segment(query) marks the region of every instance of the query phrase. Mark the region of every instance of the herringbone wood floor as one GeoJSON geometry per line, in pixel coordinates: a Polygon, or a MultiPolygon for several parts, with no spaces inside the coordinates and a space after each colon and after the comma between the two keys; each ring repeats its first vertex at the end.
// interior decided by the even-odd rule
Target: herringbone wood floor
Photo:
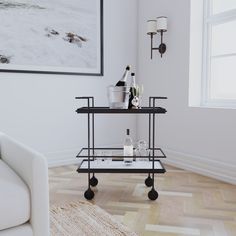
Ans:
{"type": "MultiPolygon", "coordinates": [[[[236,186],[228,184],[206,177],[186,171],[168,166],[167,173],[160,175],[156,178],[156,188],[159,193],[159,197],[155,202],[148,200],[147,195],[149,189],[144,184],[145,175],[141,174],[98,174],[99,184],[95,189],[96,193],[93,202],[113,215],[118,219],[142,236],[190,236],[194,235],[209,236],[236,236],[236,186]]],[[[51,203],[59,203],[80,200],[84,200],[83,194],[87,187],[87,174],[77,174],[75,165],[50,169],[50,199],[51,203]]]]}

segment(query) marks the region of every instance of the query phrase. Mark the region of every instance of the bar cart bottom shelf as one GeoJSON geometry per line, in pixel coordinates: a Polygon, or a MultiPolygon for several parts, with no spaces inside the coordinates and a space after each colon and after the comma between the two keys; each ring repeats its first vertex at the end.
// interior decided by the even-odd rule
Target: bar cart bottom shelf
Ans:
{"type": "Polygon", "coordinates": [[[87,200],[91,200],[93,199],[95,194],[94,193],[91,187],[95,187],[98,183],[98,179],[95,177],[95,173],[144,173],[148,174],[148,176],[145,180],[144,182],[147,187],[151,187],[151,189],[148,193],[148,198],[151,200],[156,200],[158,197],[158,193],[155,189],[154,184],[154,174],[162,174],[166,172],[166,171],[160,160],[155,160],[154,163],[154,169],[153,166],[153,161],[134,161],[132,164],[128,165],[126,164],[122,161],[115,160],[111,161],[90,161],[90,168],[88,168],[88,160],[83,160],[81,164],[77,170],[78,173],[88,173],[92,175],[90,176],[89,177],[89,185],[87,190],[85,191],[84,196],[87,200]]]}

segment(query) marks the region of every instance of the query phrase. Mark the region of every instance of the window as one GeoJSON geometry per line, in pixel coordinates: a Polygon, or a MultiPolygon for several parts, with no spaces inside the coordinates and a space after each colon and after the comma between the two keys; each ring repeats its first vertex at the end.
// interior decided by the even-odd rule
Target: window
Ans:
{"type": "Polygon", "coordinates": [[[202,77],[202,106],[236,107],[236,0],[204,0],[203,27],[203,44],[202,77]]]}

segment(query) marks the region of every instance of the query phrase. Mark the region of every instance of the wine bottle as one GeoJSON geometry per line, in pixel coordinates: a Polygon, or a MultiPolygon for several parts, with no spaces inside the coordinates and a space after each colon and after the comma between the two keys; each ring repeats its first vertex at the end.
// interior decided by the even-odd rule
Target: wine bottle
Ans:
{"type": "Polygon", "coordinates": [[[133,144],[132,140],[130,136],[130,131],[128,128],[126,131],[126,136],[124,142],[124,148],[123,152],[124,158],[124,163],[127,165],[132,164],[133,158],[133,144]]]}
{"type": "Polygon", "coordinates": [[[127,86],[127,80],[130,69],[130,68],[129,64],[126,68],[126,69],[121,79],[117,82],[116,86],[127,86]]]}
{"type": "Polygon", "coordinates": [[[132,101],[135,96],[136,96],[136,91],[137,93],[136,88],[136,86],[135,73],[131,73],[131,79],[130,90],[129,103],[128,107],[130,110],[133,106],[132,101]]]}

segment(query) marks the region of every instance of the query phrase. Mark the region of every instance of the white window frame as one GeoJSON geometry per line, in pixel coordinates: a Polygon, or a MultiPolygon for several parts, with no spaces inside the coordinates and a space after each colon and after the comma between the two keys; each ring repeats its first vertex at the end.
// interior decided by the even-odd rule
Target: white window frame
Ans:
{"type": "MultiPolygon", "coordinates": [[[[203,29],[203,51],[202,56],[203,54],[202,61],[202,85],[201,106],[206,107],[213,107],[232,108],[236,108],[236,99],[211,99],[210,95],[211,77],[211,40],[211,34],[212,26],[215,25],[231,21],[236,19],[236,9],[227,11],[220,13],[212,15],[211,12],[211,8],[212,0],[204,0],[203,29]]],[[[231,54],[228,54],[216,56],[214,57],[221,57],[236,56],[236,52],[231,54]]]]}

